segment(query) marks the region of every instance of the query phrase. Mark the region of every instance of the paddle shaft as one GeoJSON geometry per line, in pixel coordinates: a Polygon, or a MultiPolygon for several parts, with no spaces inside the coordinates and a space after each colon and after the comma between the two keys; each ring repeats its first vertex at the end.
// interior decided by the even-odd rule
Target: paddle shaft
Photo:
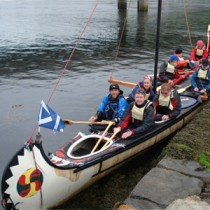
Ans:
{"type": "Polygon", "coordinates": [[[132,87],[132,88],[136,86],[136,83],[127,82],[119,80],[111,79],[109,79],[108,82],[114,84],[119,84],[125,86],[132,87]]]}
{"type": "Polygon", "coordinates": [[[193,71],[185,71],[181,72],[180,70],[179,74],[183,74],[192,73],[195,71],[191,70],[193,71]]]}
{"type": "Polygon", "coordinates": [[[117,129],[117,131],[113,133],[113,134],[109,139],[103,146],[102,149],[106,147],[106,145],[108,145],[113,139],[119,131],[117,129]]]}
{"type": "Polygon", "coordinates": [[[94,147],[91,152],[91,154],[94,153],[99,144],[106,134],[109,129],[113,124],[113,122],[110,122],[105,130],[99,139],[94,147]]]}
{"type": "MultiPolygon", "coordinates": [[[[138,84],[134,83],[128,82],[123,81],[110,78],[108,81],[110,83],[114,84],[118,84],[129,87],[133,87],[132,88],[136,86],[138,84]]],[[[174,84],[178,84],[179,83],[184,79],[188,77],[188,76],[194,72],[195,71],[190,71],[186,72],[181,72],[179,73],[184,74],[184,78],[181,78],[180,76],[180,80],[178,79],[174,81],[174,84]]],[[[156,91],[159,91],[160,90],[160,86],[156,88],[156,91]]]]}
{"type": "Polygon", "coordinates": [[[105,124],[101,122],[97,122],[85,121],[75,121],[67,119],[64,119],[63,122],[67,124],[71,124],[69,125],[74,124],[94,124],[103,125],[105,124]]]}
{"type": "Polygon", "coordinates": [[[176,92],[180,93],[184,92],[187,88],[191,87],[191,84],[183,88],[178,89],[178,91],[176,92]]]}

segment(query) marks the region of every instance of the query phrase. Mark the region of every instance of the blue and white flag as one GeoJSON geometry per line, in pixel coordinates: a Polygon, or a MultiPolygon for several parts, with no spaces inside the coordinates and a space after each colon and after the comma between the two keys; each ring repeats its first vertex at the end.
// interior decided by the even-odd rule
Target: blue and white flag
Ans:
{"type": "Polygon", "coordinates": [[[44,103],[44,101],[41,101],[41,105],[39,114],[38,121],[39,126],[45,127],[46,128],[51,129],[55,131],[63,132],[63,129],[65,126],[64,122],[62,120],[59,115],[56,114],[49,106],[44,103]]]}

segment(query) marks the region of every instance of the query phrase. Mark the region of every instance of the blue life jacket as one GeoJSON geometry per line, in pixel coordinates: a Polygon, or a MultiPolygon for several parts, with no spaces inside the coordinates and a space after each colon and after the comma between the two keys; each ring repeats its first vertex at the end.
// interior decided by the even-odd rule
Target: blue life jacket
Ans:
{"type": "Polygon", "coordinates": [[[123,96],[121,95],[118,96],[118,98],[114,99],[111,98],[111,95],[108,96],[108,101],[104,111],[105,111],[105,115],[107,119],[107,120],[111,120],[117,117],[118,117],[119,106],[119,102],[122,97],[123,99],[123,96]]]}

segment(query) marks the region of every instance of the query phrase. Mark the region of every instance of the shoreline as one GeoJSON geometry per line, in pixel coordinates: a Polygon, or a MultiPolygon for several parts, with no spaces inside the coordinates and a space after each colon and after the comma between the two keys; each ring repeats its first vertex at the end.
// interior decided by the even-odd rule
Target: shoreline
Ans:
{"type": "Polygon", "coordinates": [[[158,158],[158,162],[157,166],[153,168],[139,181],[130,194],[125,200],[124,202],[116,204],[114,209],[120,209],[122,205],[127,206],[127,209],[173,209],[173,203],[178,199],[186,199],[181,202],[188,202],[188,207],[190,202],[196,204],[202,209],[210,209],[210,134],[209,130],[210,126],[210,103],[208,102],[203,108],[201,112],[188,124],[183,128],[172,138],[168,144],[162,151],[158,158]]]}

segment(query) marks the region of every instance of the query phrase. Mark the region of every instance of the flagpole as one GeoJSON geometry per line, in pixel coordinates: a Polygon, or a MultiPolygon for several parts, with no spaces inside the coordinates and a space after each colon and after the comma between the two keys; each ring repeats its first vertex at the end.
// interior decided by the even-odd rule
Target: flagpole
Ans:
{"type": "Polygon", "coordinates": [[[156,37],[156,43],[155,58],[154,73],[154,91],[156,94],[157,80],[157,76],[158,62],[159,46],[160,31],[161,15],[162,4],[162,0],[158,0],[158,6],[157,21],[156,37]]]}

